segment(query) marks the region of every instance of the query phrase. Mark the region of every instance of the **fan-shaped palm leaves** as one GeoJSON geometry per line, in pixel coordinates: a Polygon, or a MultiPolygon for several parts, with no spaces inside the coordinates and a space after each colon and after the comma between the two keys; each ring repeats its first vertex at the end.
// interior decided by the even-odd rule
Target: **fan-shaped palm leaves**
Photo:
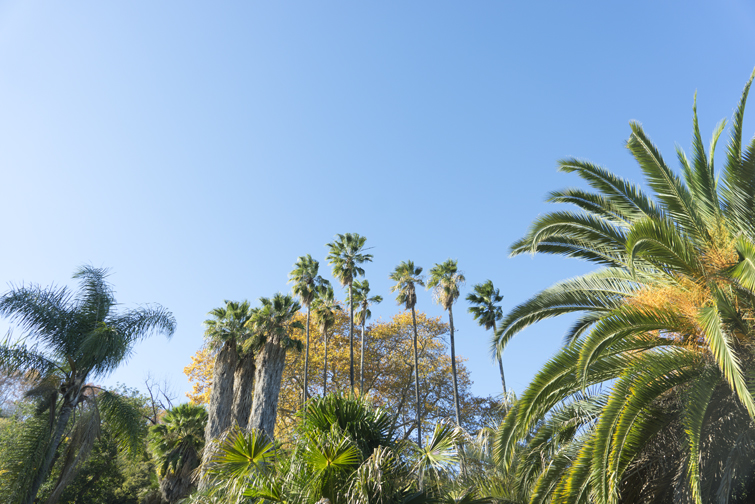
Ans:
{"type": "Polygon", "coordinates": [[[449,312],[450,341],[452,373],[455,409],[457,425],[461,424],[459,403],[455,353],[454,328],[452,307],[460,295],[460,287],[464,285],[465,281],[465,277],[458,269],[457,261],[449,259],[443,263],[435,265],[430,271],[430,277],[427,284],[428,288],[433,290],[434,300],[449,312]]]}
{"type": "Polygon", "coordinates": [[[162,418],[161,423],[150,428],[148,446],[156,462],[158,474],[160,478],[160,488],[163,499],[169,502],[175,502],[180,499],[187,496],[192,487],[192,473],[199,465],[204,443],[204,432],[208,416],[204,407],[191,404],[182,404],[172,409],[162,418]]]}
{"type": "Polygon", "coordinates": [[[289,282],[294,282],[293,289],[294,294],[298,297],[301,303],[307,310],[306,329],[305,358],[303,384],[303,400],[305,401],[309,397],[308,392],[309,346],[310,344],[310,324],[311,306],[313,301],[316,297],[318,290],[324,287],[329,286],[329,282],[321,277],[318,273],[319,269],[319,262],[315,260],[309,255],[299,257],[294,266],[294,270],[289,274],[289,282]]]}
{"type": "Polygon", "coordinates": [[[378,295],[374,296],[369,296],[370,290],[369,281],[365,279],[362,281],[356,280],[353,284],[353,294],[354,298],[353,302],[358,306],[358,310],[355,315],[356,320],[361,326],[360,372],[360,395],[364,395],[364,366],[365,344],[365,331],[366,321],[371,318],[371,313],[370,309],[371,304],[379,303],[383,301],[382,297],[378,295]]]}
{"type": "Polygon", "coordinates": [[[414,365],[417,433],[418,445],[422,446],[421,422],[422,414],[419,391],[418,349],[417,344],[418,339],[415,309],[417,299],[416,296],[416,285],[424,286],[424,279],[421,274],[422,272],[422,267],[415,267],[413,261],[406,261],[399,264],[390,275],[389,278],[396,283],[391,288],[391,292],[397,292],[396,300],[399,305],[404,305],[407,310],[411,310],[414,336],[413,340],[414,354],[414,365]]]}
{"type": "Polygon", "coordinates": [[[533,487],[532,502],[617,502],[627,496],[642,502],[733,502],[754,497],[751,488],[740,486],[750,480],[751,466],[740,463],[755,456],[755,449],[749,440],[755,432],[755,405],[749,376],[755,371],[755,282],[755,141],[742,148],[742,122],[750,78],[735,114],[720,183],[714,170],[713,153],[725,123],[716,128],[708,153],[703,144],[694,110],[692,157],[677,149],[682,175],[674,174],[638,123],[632,122],[627,147],[642,169],[654,198],[647,196],[640,188],[591,163],[575,159],[561,160],[560,170],[580,175],[596,192],[575,188],[551,193],[551,202],[576,204],[580,212],[553,212],[537,219],[528,234],[512,247],[513,254],[542,252],[583,258],[601,265],[602,269],[552,286],[514,309],[497,328],[495,344],[499,351],[516,332],[539,320],[567,313],[583,313],[567,335],[567,346],[539,372],[499,431],[498,454],[504,465],[510,460],[517,442],[535,430],[530,445],[540,439],[558,441],[544,444],[550,463],[527,476],[533,487]],[[611,393],[583,399],[580,392],[600,383],[611,393]],[[580,402],[588,400],[598,405],[599,413],[586,416],[580,402]]]}
{"type": "Polygon", "coordinates": [[[324,352],[323,375],[323,396],[327,395],[328,346],[329,331],[335,323],[335,314],[342,310],[335,297],[333,287],[328,284],[325,288],[319,289],[312,305],[314,311],[316,323],[319,327],[323,340],[324,352]]]}
{"type": "Polygon", "coordinates": [[[42,484],[48,476],[54,461],[62,466],[59,479],[53,490],[53,497],[59,494],[75,473],[76,467],[88,454],[102,418],[106,418],[125,448],[138,449],[139,436],[143,428],[139,412],[130,403],[114,393],[100,390],[90,384],[90,380],[104,377],[116,368],[132,351],[134,344],[155,332],[172,335],[176,325],[173,316],[161,306],[143,307],[118,313],[112,287],[106,280],[108,270],[86,266],[79,269],[73,277],[79,280],[80,289],[75,294],[64,288],[44,288],[34,285],[13,288],[0,298],[0,312],[18,324],[27,334],[19,341],[6,340],[0,344],[0,367],[9,372],[20,372],[37,379],[37,385],[31,392],[38,400],[39,422],[29,422],[28,443],[21,443],[17,459],[4,461],[7,478],[14,480],[12,501],[33,503],[42,484]],[[62,437],[67,430],[69,439],[65,453],[59,453],[62,437]]]}
{"type": "MultiPolygon", "coordinates": [[[[499,289],[495,288],[491,280],[487,280],[486,282],[473,286],[473,292],[467,295],[466,299],[471,305],[468,310],[478,322],[478,324],[488,330],[492,329],[495,334],[497,322],[503,318],[503,312],[499,304],[503,297],[500,293],[499,289]]],[[[499,365],[504,397],[507,394],[506,385],[501,355],[499,352],[495,352],[499,365]]]]}
{"type": "Polygon", "coordinates": [[[350,350],[350,385],[352,393],[354,392],[354,363],[353,340],[353,327],[354,321],[352,288],[355,278],[364,275],[364,270],[359,266],[365,262],[371,262],[373,255],[364,253],[366,238],[355,233],[337,234],[337,240],[327,244],[329,251],[327,258],[333,269],[333,274],[343,286],[348,288],[350,326],[349,330],[350,350]]]}

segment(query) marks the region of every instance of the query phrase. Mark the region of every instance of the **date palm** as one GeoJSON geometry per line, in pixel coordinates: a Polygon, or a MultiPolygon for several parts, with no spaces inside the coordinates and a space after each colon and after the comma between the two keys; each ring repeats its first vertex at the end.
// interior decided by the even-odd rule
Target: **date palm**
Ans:
{"type": "Polygon", "coordinates": [[[102,417],[113,427],[123,446],[137,451],[143,426],[140,411],[120,396],[91,385],[91,380],[104,378],[118,367],[131,353],[136,343],[156,332],[171,336],[175,329],[175,320],[170,312],[157,305],[116,312],[116,302],[106,269],[83,266],[73,275],[79,282],[79,290],[74,293],[65,288],[45,288],[35,285],[15,287],[0,298],[0,313],[19,325],[25,333],[22,339],[14,342],[8,338],[0,344],[0,366],[9,373],[18,372],[37,379],[31,393],[38,401],[38,417],[27,421],[18,452],[3,462],[4,479],[12,482],[11,501],[29,504],[35,501],[40,488],[48,477],[53,464],[60,464],[59,476],[50,498],[55,500],[75,474],[77,465],[89,455],[102,417]],[[60,451],[64,433],[68,433],[64,454],[60,451]]]}
{"type": "Polygon", "coordinates": [[[310,340],[310,319],[312,303],[316,296],[319,288],[329,285],[329,282],[321,277],[318,273],[319,269],[319,262],[315,260],[309,255],[299,257],[294,266],[294,270],[289,274],[289,282],[293,283],[293,292],[299,299],[302,305],[307,309],[306,328],[305,357],[303,384],[303,400],[305,401],[309,398],[308,387],[309,352],[310,340]]]}
{"type": "MultiPolygon", "coordinates": [[[[491,280],[488,280],[481,284],[476,284],[473,288],[473,292],[467,295],[466,299],[471,305],[468,310],[476,321],[486,330],[492,330],[495,335],[497,322],[503,318],[502,308],[497,303],[501,302],[503,297],[500,293],[499,289],[495,288],[491,280]]],[[[496,355],[499,365],[504,397],[507,393],[501,354],[496,351],[496,355]]]]}
{"type": "Polygon", "coordinates": [[[365,343],[365,331],[366,321],[371,318],[371,312],[369,308],[371,304],[379,303],[383,301],[382,297],[378,295],[369,297],[370,290],[369,281],[365,279],[362,281],[356,280],[353,284],[354,303],[358,306],[358,310],[355,315],[355,319],[361,326],[360,370],[360,396],[364,394],[364,365],[365,343]]]}
{"type": "Polygon", "coordinates": [[[312,305],[316,322],[323,338],[324,352],[323,379],[323,398],[327,393],[328,345],[329,334],[328,333],[335,323],[335,317],[336,313],[342,310],[335,297],[333,288],[329,284],[318,289],[312,305]]]}
{"type": "Polygon", "coordinates": [[[159,424],[150,427],[148,446],[157,467],[157,471],[160,478],[160,491],[164,500],[171,503],[187,496],[192,488],[192,473],[199,465],[204,444],[204,432],[208,416],[204,406],[187,403],[179,405],[167,412],[159,424]]]}
{"type": "Polygon", "coordinates": [[[353,342],[354,310],[352,290],[355,278],[364,275],[364,270],[359,266],[364,263],[372,261],[373,255],[364,253],[364,246],[366,238],[355,233],[337,234],[337,240],[327,244],[329,251],[327,258],[332,267],[334,277],[338,279],[342,286],[348,287],[349,309],[350,373],[350,382],[351,392],[354,393],[354,355],[353,342]]]}
{"type": "Polygon", "coordinates": [[[553,212],[537,219],[526,236],[512,246],[512,254],[541,252],[585,259],[600,266],[595,272],[555,284],[512,310],[497,329],[494,342],[499,352],[515,333],[540,320],[568,313],[583,313],[567,334],[566,346],[541,369],[501,426],[497,442],[499,459],[506,466],[521,439],[542,443],[546,448],[533,456],[532,501],[574,502],[588,500],[601,504],[617,502],[750,502],[753,498],[753,477],[749,461],[755,457],[755,407],[751,378],[755,370],[755,143],[742,146],[742,125],[750,78],[734,115],[726,158],[719,179],[713,167],[714,150],[725,123],[717,125],[708,152],[702,140],[694,106],[692,156],[677,150],[682,176],[671,170],[638,123],[632,122],[627,147],[643,171],[650,194],[603,168],[577,158],[560,161],[560,170],[581,176],[593,190],[571,189],[550,193],[552,202],[574,204],[580,212],[553,212]],[[589,401],[599,412],[588,415],[579,403],[589,401]],[[605,394],[589,394],[595,388],[609,391],[605,394]],[[555,438],[557,446],[547,446],[555,438]]]}
{"type": "Polygon", "coordinates": [[[301,323],[293,320],[301,305],[291,296],[278,293],[271,298],[260,298],[261,305],[246,326],[264,338],[264,343],[259,351],[256,364],[255,385],[249,427],[264,432],[270,440],[274,439],[274,430],[279,396],[286,355],[288,349],[302,350],[302,342],[291,337],[292,329],[305,329],[301,323]]]}
{"type": "Polygon", "coordinates": [[[443,307],[449,314],[450,339],[451,359],[455,410],[456,414],[457,425],[461,425],[458,392],[457,373],[456,369],[453,312],[452,308],[460,294],[460,287],[464,285],[465,278],[462,272],[458,271],[458,265],[456,260],[449,259],[441,264],[436,264],[430,271],[430,276],[427,285],[428,289],[432,289],[435,301],[443,307]]]}
{"type": "Polygon", "coordinates": [[[416,285],[423,286],[425,285],[421,267],[415,267],[413,261],[404,261],[398,265],[390,275],[389,279],[396,283],[391,287],[391,292],[397,292],[396,300],[398,305],[404,305],[405,309],[411,310],[412,315],[413,333],[414,367],[415,387],[417,435],[417,445],[422,448],[421,419],[422,417],[419,390],[418,347],[418,338],[415,308],[417,299],[416,296],[416,285]]]}

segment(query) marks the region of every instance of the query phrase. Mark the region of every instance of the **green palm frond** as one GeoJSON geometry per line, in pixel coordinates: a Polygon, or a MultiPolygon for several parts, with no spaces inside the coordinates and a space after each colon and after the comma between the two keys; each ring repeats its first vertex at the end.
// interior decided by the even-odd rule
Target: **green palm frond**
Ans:
{"type": "Polygon", "coordinates": [[[404,305],[407,311],[416,305],[416,285],[425,286],[424,278],[422,275],[422,268],[414,265],[413,261],[402,261],[389,276],[389,279],[396,283],[391,288],[391,292],[397,293],[396,300],[398,305],[404,305]]]}
{"type": "Polygon", "coordinates": [[[458,261],[450,259],[437,265],[430,269],[430,276],[427,283],[427,288],[432,290],[435,301],[447,310],[453,305],[460,295],[460,287],[463,286],[466,280],[462,272],[458,271],[458,261]]]}

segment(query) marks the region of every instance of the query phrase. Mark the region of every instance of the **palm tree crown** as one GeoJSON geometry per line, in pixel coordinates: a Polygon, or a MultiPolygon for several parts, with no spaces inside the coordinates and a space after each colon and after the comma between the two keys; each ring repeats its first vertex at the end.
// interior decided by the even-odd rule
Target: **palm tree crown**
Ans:
{"type": "Polygon", "coordinates": [[[373,255],[364,253],[366,238],[355,233],[337,234],[337,240],[326,245],[330,250],[327,258],[332,266],[334,275],[340,282],[342,286],[348,286],[349,310],[350,372],[350,383],[352,394],[354,390],[354,362],[353,339],[353,326],[354,320],[353,311],[352,288],[355,277],[364,275],[364,271],[359,265],[365,262],[371,262],[373,255]]]}
{"type": "Polygon", "coordinates": [[[434,298],[445,310],[449,310],[459,297],[460,293],[460,287],[464,285],[465,279],[463,273],[458,271],[458,261],[449,259],[443,263],[435,265],[430,271],[430,276],[427,285],[428,289],[432,289],[434,298]]]}
{"type": "Polygon", "coordinates": [[[471,305],[468,310],[476,321],[487,330],[495,329],[496,324],[503,318],[502,308],[498,305],[503,299],[499,289],[495,288],[491,280],[488,280],[481,284],[476,284],[473,288],[473,292],[467,295],[466,299],[471,305]]]}
{"type": "MultiPolygon", "coordinates": [[[[737,462],[755,457],[755,447],[748,441],[755,433],[755,403],[749,378],[755,370],[755,142],[742,148],[742,128],[745,103],[752,76],[733,118],[727,154],[719,181],[714,170],[713,154],[725,122],[716,127],[708,153],[701,138],[694,106],[692,156],[678,149],[681,177],[671,170],[638,123],[632,122],[627,147],[643,172],[654,197],[646,195],[642,189],[589,162],[576,159],[560,160],[560,170],[580,175],[596,192],[574,189],[552,192],[550,201],[576,205],[580,212],[553,212],[537,219],[526,236],[512,246],[512,254],[542,252],[586,259],[602,267],[592,273],[558,283],[513,309],[496,330],[495,344],[499,351],[518,331],[542,319],[575,312],[583,313],[567,334],[567,345],[540,371],[506,419],[499,433],[498,454],[504,465],[510,461],[519,439],[528,438],[533,462],[545,451],[556,454],[547,467],[537,461],[527,472],[535,502],[545,499],[600,502],[714,502],[720,497],[740,499],[735,482],[753,488],[736,475],[751,471],[737,462]]],[[[743,502],[754,498],[749,489],[743,502]]]]}
{"type": "Polygon", "coordinates": [[[423,270],[421,267],[415,267],[413,261],[404,261],[396,267],[388,278],[396,283],[391,287],[391,292],[397,292],[396,300],[399,305],[404,305],[407,310],[411,309],[416,306],[416,289],[414,285],[425,286],[424,277],[421,275],[423,270]]]}
{"type": "Polygon", "coordinates": [[[137,450],[141,428],[140,412],[117,394],[99,389],[91,384],[91,380],[106,376],[128,357],[136,343],[157,331],[172,336],[176,323],[172,314],[160,306],[147,306],[119,313],[114,309],[117,305],[111,285],[107,282],[108,270],[84,265],[73,276],[79,280],[79,291],[73,294],[66,288],[44,288],[34,285],[13,288],[0,298],[0,313],[19,325],[27,334],[16,343],[7,339],[0,344],[0,366],[11,373],[18,372],[37,379],[37,385],[32,392],[39,401],[38,413],[45,418],[49,428],[32,435],[28,453],[21,453],[17,459],[5,460],[3,470],[8,471],[14,481],[15,502],[33,503],[54,462],[62,466],[59,479],[54,486],[52,500],[56,500],[75,472],[76,464],[87,457],[102,417],[113,425],[124,446],[137,450]],[[57,453],[70,419],[75,422],[72,437],[65,454],[57,453]]]}
{"type": "Polygon", "coordinates": [[[317,293],[317,289],[321,286],[329,285],[328,281],[319,275],[319,262],[308,255],[299,257],[293,269],[289,275],[289,283],[293,283],[293,294],[297,296],[304,307],[309,308],[317,293]]]}

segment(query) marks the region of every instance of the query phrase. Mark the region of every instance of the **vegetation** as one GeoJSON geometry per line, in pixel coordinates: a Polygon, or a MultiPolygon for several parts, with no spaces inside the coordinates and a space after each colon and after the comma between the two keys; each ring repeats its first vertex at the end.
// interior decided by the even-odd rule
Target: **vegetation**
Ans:
{"type": "MultiPolygon", "coordinates": [[[[487,280],[486,282],[473,286],[473,292],[467,295],[466,299],[471,305],[468,310],[478,322],[486,330],[492,330],[495,334],[497,322],[503,318],[502,308],[497,303],[501,302],[503,297],[500,293],[499,289],[495,288],[491,280],[487,280]]],[[[496,356],[498,361],[504,397],[507,393],[505,378],[502,361],[501,352],[496,352],[496,356]]]]}
{"type": "Polygon", "coordinates": [[[682,175],[674,174],[638,123],[632,122],[627,148],[640,166],[651,194],[594,164],[574,158],[560,161],[560,170],[579,175],[595,192],[572,188],[551,193],[550,201],[575,205],[580,212],[554,212],[536,219],[527,235],[512,246],[512,254],[541,252],[585,259],[601,267],[594,272],[556,284],[515,308],[495,332],[499,350],[522,328],[549,317],[578,312],[583,313],[567,335],[566,345],[537,375],[497,433],[498,456],[504,467],[510,466],[522,441],[527,462],[517,473],[519,489],[531,489],[531,502],[751,502],[755,495],[752,466],[755,407],[753,400],[755,285],[755,142],[742,146],[742,120],[751,77],[736,110],[720,181],[714,172],[714,149],[725,125],[722,121],[714,132],[709,151],[704,148],[694,107],[692,156],[677,149],[682,175]]]}

